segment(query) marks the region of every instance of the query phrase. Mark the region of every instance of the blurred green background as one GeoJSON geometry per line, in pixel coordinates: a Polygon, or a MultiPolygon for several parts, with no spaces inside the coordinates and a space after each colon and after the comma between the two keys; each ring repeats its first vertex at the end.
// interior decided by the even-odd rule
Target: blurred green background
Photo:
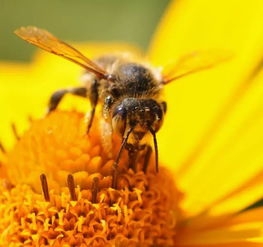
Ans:
{"type": "Polygon", "coordinates": [[[13,60],[28,61],[36,48],[23,42],[13,34],[14,30],[21,26],[34,25],[48,30],[63,40],[78,41],[125,41],[138,46],[145,50],[157,25],[169,1],[170,0],[72,0],[47,0],[43,1],[33,0],[0,0],[0,60],[13,60]]]}

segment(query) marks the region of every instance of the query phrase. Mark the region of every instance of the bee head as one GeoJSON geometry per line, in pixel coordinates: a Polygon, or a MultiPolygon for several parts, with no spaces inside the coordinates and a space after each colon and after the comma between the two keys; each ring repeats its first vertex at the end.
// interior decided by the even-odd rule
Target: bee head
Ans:
{"type": "Polygon", "coordinates": [[[127,130],[132,129],[133,135],[137,140],[141,140],[148,131],[153,131],[156,133],[160,128],[162,124],[165,111],[166,111],[166,102],[159,103],[152,99],[125,98],[122,102],[115,107],[113,113],[112,117],[112,121],[113,129],[118,133],[123,136],[127,130]]]}

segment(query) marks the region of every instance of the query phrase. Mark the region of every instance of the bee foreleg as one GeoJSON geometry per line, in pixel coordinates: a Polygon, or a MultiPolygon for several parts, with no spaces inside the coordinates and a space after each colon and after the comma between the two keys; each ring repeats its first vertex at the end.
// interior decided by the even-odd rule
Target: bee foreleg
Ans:
{"type": "Polygon", "coordinates": [[[87,133],[89,132],[90,128],[91,128],[95,113],[96,108],[98,101],[98,95],[99,97],[98,90],[99,84],[97,80],[95,79],[92,83],[90,87],[89,97],[91,104],[92,109],[90,113],[90,116],[87,127],[87,133]]]}
{"type": "Polygon", "coordinates": [[[137,167],[136,165],[137,161],[142,159],[143,161],[141,169],[142,169],[144,173],[146,173],[148,167],[152,152],[152,148],[151,146],[146,144],[140,145],[126,144],[126,149],[128,150],[129,160],[129,168],[133,169],[134,172],[136,172],[137,167]],[[140,151],[140,156],[139,154],[140,151]]]}
{"type": "Polygon", "coordinates": [[[70,94],[71,94],[83,97],[87,97],[87,88],[83,87],[76,87],[78,88],[66,89],[59,90],[52,94],[52,95],[49,101],[48,109],[48,113],[49,113],[57,108],[58,105],[64,96],[69,93],[70,94]]]}
{"type": "Polygon", "coordinates": [[[136,171],[136,166],[138,155],[139,150],[138,145],[134,145],[129,143],[127,143],[125,147],[128,152],[129,160],[129,168],[131,168],[135,173],[136,171]]]}
{"type": "Polygon", "coordinates": [[[152,152],[152,147],[149,145],[144,144],[139,146],[134,144],[127,143],[125,147],[125,148],[128,152],[129,160],[129,168],[131,168],[135,173],[137,170],[137,166],[136,166],[138,159],[143,159],[142,169],[145,174],[146,174],[149,163],[152,152]],[[139,152],[143,152],[143,154],[139,156],[139,152]]]}

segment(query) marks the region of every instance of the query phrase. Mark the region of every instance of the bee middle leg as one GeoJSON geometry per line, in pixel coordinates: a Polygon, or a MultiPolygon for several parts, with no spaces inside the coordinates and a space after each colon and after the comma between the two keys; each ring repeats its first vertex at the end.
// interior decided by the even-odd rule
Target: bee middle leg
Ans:
{"type": "Polygon", "coordinates": [[[87,97],[87,88],[83,87],[76,87],[78,88],[66,89],[62,89],[55,92],[54,92],[50,98],[48,106],[48,113],[52,112],[53,111],[57,108],[58,105],[66,94],[71,94],[83,97],[87,97]]]}
{"type": "Polygon", "coordinates": [[[99,85],[96,79],[91,84],[89,91],[88,88],[84,87],[80,87],[69,89],[65,89],[59,90],[52,94],[52,95],[49,101],[48,110],[48,114],[56,109],[58,105],[66,94],[70,94],[78,96],[87,98],[88,97],[91,103],[92,108],[89,121],[87,125],[87,133],[89,132],[90,128],[91,128],[95,113],[96,106],[98,102],[98,89],[99,85]]]}

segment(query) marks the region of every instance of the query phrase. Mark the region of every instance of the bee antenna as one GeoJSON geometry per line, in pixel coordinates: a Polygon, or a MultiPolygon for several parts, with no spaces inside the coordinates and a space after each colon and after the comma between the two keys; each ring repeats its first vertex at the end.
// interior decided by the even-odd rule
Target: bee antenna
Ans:
{"type": "Polygon", "coordinates": [[[151,133],[153,137],[155,152],[155,162],[156,170],[157,174],[159,170],[158,163],[158,158],[159,160],[158,155],[158,145],[156,136],[156,132],[153,130],[151,126],[149,126],[149,130],[151,133]]]}
{"type": "Polygon", "coordinates": [[[117,187],[117,181],[118,169],[118,165],[122,152],[123,151],[126,144],[128,140],[129,136],[133,130],[134,128],[135,127],[131,127],[128,131],[125,137],[123,138],[122,143],[120,148],[116,159],[113,165],[113,175],[112,182],[112,186],[115,190],[117,187]]]}

